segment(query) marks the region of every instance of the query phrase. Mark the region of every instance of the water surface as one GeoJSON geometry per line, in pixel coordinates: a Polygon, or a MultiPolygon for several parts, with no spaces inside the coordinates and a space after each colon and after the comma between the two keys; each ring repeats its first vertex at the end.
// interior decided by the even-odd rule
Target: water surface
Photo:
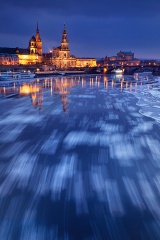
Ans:
{"type": "Polygon", "coordinates": [[[132,76],[119,77],[90,75],[92,76],[83,76],[56,78],[35,79],[31,82],[21,83],[1,83],[0,92],[0,239],[32,240],[55,239],[108,239],[119,240],[160,239],[160,125],[159,121],[160,111],[159,77],[150,82],[146,80],[134,80],[132,76]]]}

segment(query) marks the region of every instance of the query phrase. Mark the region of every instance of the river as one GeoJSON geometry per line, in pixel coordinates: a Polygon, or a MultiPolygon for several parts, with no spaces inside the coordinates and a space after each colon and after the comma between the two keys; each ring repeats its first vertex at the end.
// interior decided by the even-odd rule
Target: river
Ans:
{"type": "Polygon", "coordinates": [[[0,87],[0,239],[5,240],[51,240],[107,239],[112,240],[144,240],[151,239],[156,240],[160,239],[160,121],[160,84],[158,76],[153,82],[134,80],[132,76],[125,76],[88,75],[84,76],[74,76],[37,79],[21,84],[15,82],[0,87]]]}

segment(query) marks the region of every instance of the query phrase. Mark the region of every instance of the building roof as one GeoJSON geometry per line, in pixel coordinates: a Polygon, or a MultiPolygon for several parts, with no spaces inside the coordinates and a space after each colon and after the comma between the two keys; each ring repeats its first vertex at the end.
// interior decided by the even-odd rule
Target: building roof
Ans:
{"type": "Polygon", "coordinates": [[[2,53],[0,53],[0,56],[3,56],[8,57],[6,56],[17,58],[19,57],[15,54],[2,53]]]}
{"type": "Polygon", "coordinates": [[[133,54],[131,51],[127,52],[123,51],[118,52],[120,53],[124,53],[122,54],[128,55],[133,54]]]}
{"type": "Polygon", "coordinates": [[[7,54],[15,54],[16,52],[16,48],[10,48],[4,47],[0,47],[0,53],[7,54]]]}
{"type": "Polygon", "coordinates": [[[59,49],[60,51],[61,47],[60,45],[59,47],[52,48],[55,49],[53,50],[59,49]]]}
{"type": "Polygon", "coordinates": [[[96,60],[96,58],[91,58],[87,57],[89,58],[85,57],[78,57],[77,60],[96,60]]]}
{"type": "Polygon", "coordinates": [[[29,54],[29,49],[25,48],[27,49],[21,48],[17,48],[19,47],[14,48],[0,47],[0,53],[7,54],[25,54],[23,55],[27,54],[25,55],[29,54]]]}
{"type": "Polygon", "coordinates": [[[34,35],[33,34],[30,41],[36,41],[36,39],[34,35]]]}

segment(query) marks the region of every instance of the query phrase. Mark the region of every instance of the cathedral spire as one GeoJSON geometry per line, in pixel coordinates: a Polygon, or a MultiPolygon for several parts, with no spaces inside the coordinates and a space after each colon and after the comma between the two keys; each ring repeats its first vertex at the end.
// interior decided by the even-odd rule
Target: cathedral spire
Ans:
{"type": "Polygon", "coordinates": [[[67,41],[67,35],[66,26],[64,22],[64,26],[62,34],[62,42],[65,41],[67,41]]]}
{"type": "Polygon", "coordinates": [[[66,50],[64,51],[68,50],[67,51],[69,50],[68,46],[69,44],[67,39],[67,35],[66,26],[64,22],[64,26],[62,34],[61,48],[61,50],[66,50]]]}
{"type": "Polygon", "coordinates": [[[39,33],[38,22],[37,20],[37,26],[36,33],[39,33]]]}
{"type": "Polygon", "coordinates": [[[40,35],[40,33],[38,25],[38,20],[37,22],[36,35],[36,39],[37,53],[40,55],[42,55],[42,41],[40,35]]]}
{"type": "Polygon", "coordinates": [[[66,26],[64,22],[64,26],[63,33],[66,33],[66,26]]]}

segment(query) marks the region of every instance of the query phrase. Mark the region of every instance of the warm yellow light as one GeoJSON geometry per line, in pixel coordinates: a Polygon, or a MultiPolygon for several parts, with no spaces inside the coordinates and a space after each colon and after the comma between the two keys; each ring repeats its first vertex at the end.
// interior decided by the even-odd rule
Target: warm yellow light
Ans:
{"type": "Polygon", "coordinates": [[[27,94],[39,92],[40,88],[39,90],[39,87],[35,86],[30,86],[26,84],[26,85],[21,86],[20,89],[20,94],[26,94],[27,96],[27,94]]]}
{"type": "Polygon", "coordinates": [[[104,68],[103,71],[105,74],[107,72],[107,68],[104,68]]]}

